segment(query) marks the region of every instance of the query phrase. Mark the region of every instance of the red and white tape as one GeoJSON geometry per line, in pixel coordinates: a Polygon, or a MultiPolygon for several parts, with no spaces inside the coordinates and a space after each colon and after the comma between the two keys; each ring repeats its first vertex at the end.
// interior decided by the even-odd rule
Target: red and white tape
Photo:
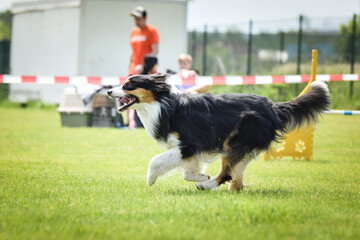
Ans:
{"type": "MultiPolygon", "coordinates": [[[[263,76],[201,76],[186,78],[172,77],[168,80],[177,85],[248,85],[271,84],[303,83],[309,82],[312,75],[267,75],[263,76]]],[[[24,76],[0,75],[0,83],[21,84],[73,84],[71,85],[84,84],[109,85],[121,85],[128,77],[102,77],[90,76],[86,77],[78,76],[24,76]]],[[[360,81],[360,74],[321,74],[316,76],[316,80],[325,82],[342,81],[360,81]]]]}

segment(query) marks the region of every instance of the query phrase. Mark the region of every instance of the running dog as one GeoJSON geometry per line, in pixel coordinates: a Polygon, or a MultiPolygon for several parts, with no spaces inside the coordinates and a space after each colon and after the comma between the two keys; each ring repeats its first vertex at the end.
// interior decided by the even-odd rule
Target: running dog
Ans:
{"type": "Polygon", "coordinates": [[[275,103],[265,97],[251,94],[225,94],[221,95],[205,94],[190,95],[173,91],[171,86],[166,81],[167,75],[156,74],[152,75],[140,75],[130,76],[121,86],[113,88],[107,92],[110,97],[119,98],[120,107],[119,111],[131,108],[137,110],[140,118],[149,136],[161,145],[165,147],[166,151],[152,158],[149,164],[147,176],[147,182],[149,186],[153,185],[158,177],[177,167],[181,167],[184,180],[196,182],[197,189],[213,189],[225,182],[230,180],[229,191],[240,190],[244,187],[243,178],[246,167],[251,160],[259,153],[268,149],[272,142],[278,141],[283,134],[304,124],[316,123],[319,115],[329,107],[330,103],[329,90],[325,83],[317,81],[313,82],[309,92],[288,102],[280,103],[275,103]],[[205,172],[205,166],[215,157],[221,155],[221,171],[213,180],[205,172]]]}

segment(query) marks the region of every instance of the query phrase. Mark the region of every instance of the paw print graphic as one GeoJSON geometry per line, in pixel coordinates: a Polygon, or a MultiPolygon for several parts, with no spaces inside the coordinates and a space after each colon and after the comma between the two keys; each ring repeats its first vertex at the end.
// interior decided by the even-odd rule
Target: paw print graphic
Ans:
{"type": "Polygon", "coordinates": [[[305,142],[299,139],[296,143],[295,141],[295,151],[300,152],[300,153],[304,151],[306,149],[305,142]]]}
{"type": "Polygon", "coordinates": [[[285,149],[284,144],[284,142],[280,142],[282,143],[277,143],[274,145],[274,149],[276,149],[276,153],[277,152],[281,151],[285,149]]]}

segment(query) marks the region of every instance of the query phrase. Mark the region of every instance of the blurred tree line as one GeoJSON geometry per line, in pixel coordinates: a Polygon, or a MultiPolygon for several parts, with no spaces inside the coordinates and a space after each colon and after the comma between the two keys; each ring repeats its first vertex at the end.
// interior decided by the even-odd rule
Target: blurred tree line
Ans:
{"type": "MultiPolygon", "coordinates": [[[[12,21],[12,15],[9,9],[8,11],[0,12],[0,74],[9,73],[9,68],[10,48],[11,31],[12,21]]],[[[0,102],[7,99],[8,98],[9,86],[8,84],[0,84],[0,102]]]]}
{"type": "MultiPolygon", "coordinates": [[[[336,42],[335,47],[337,52],[341,57],[344,61],[350,61],[350,59],[351,45],[352,45],[351,40],[352,37],[354,24],[355,24],[355,34],[357,37],[357,41],[354,43],[356,44],[355,49],[355,56],[360,56],[360,38],[359,40],[360,34],[360,15],[357,15],[356,18],[355,23],[353,19],[348,22],[348,24],[342,24],[340,27],[339,32],[340,36],[336,39],[336,42]]],[[[357,59],[358,62],[360,59],[357,59]]]]}
{"type": "MultiPolygon", "coordinates": [[[[295,31],[288,31],[276,33],[264,32],[252,35],[251,68],[251,75],[258,75],[291,74],[296,74],[295,64],[297,60],[298,50],[299,32],[295,31]],[[285,61],[280,60],[281,51],[287,56],[285,61]],[[260,52],[272,55],[265,59],[261,56],[260,52]]],[[[246,75],[248,52],[249,35],[233,28],[225,32],[221,32],[216,30],[207,33],[206,58],[206,75],[246,75]]],[[[349,64],[352,48],[353,20],[351,19],[345,24],[341,24],[338,31],[314,30],[307,30],[303,32],[302,37],[301,53],[302,65],[310,61],[312,49],[317,49],[319,53],[318,63],[330,65],[333,64],[338,65],[338,68],[332,68],[334,72],[326,72],[329,73],[349,73],[348,68],[343,69],[345,64],[349,64]]],[[[188,52],[194,57],[194,68],[200,70],[204,69],[203,51],[204,52],[204,32],[188,32],[189,45],[188,52]]],[[[360,56],[360,16],[357,16],[356,33],[356,51],[354,56],[360,56]]],[[[304,67],[302,74],[307,74],[304,67]]],[[[360,58],[357,57],[356,62],[360,62],[360,58]]]]}
{"type": "Polygon", "coordinates": [[[12,19],[12,15],[10,11],[11,10],[8,10],[4,12],[0,12],[0,41],[6,40],[10,40],[11,38],[11,31],[12,19]]]}

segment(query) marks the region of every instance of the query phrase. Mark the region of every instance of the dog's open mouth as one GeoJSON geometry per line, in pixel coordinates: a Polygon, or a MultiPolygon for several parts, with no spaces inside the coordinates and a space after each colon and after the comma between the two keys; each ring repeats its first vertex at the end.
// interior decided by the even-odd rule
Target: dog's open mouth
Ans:
{"type": "Polygon", "coordinates": [[[125,95],[124,97],[120,98],[118,102],[120,103],[120,108],[117,110],[122,111],[128,108],[135,103],[136,103],[137,99],[135,96],[129,95],[125,95]]]}

